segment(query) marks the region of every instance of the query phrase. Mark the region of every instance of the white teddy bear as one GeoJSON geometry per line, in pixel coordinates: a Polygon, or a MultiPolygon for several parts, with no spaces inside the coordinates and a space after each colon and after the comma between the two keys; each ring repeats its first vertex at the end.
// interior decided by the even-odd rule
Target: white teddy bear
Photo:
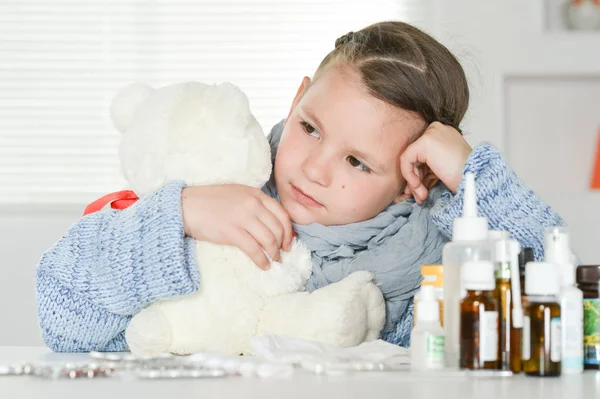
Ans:
{"type": "MultiPolygon", "coordinates": [[[[238,248],[196,241],[195,255],[201,278],[199,292],[190,296],[154,303],[133,317],[126,331],[126,341],[134,354],[151,355],[166,352],[181,354],[209,351],[232,355],[248,354],[250,337],[263,333],[278,334],[344,346],[358,345],[362,342],[377,339],[385,318],[384,300],[370,273],[362,271],[356,272],[341,281],[310,293],[302,292],[311,272],[311,259],[309,251],[302,243],[295,241],[290,252],[281,251],[282,263],[273,262],[270,270],[262,271],[238,248]]],[[[229,83],[214,85],[190,82],[155,89],[139,84],[130,85],[117,94],[111,106],[111,115],[114,125],[122,134],[120,153],[122,172],[138,197],[146,195],[172,180],[183,180],[189,186],[237,183],[261,188],[269,178],[272,166],[268,142],[259,124],[250,111],[248,99],[239,88],[229,83]]]]}

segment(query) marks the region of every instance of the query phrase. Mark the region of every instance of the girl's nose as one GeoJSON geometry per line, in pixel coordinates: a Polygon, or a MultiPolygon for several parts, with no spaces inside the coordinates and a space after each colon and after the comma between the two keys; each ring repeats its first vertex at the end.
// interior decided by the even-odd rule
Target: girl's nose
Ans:
{"type": "Polygon", "coordinates": [[[316,151],[308,157],[305,161],[302,168],[304,173],[311,182],[316,183],[327,188],[331,183],[331,161],[324,152],[316,151]]]}

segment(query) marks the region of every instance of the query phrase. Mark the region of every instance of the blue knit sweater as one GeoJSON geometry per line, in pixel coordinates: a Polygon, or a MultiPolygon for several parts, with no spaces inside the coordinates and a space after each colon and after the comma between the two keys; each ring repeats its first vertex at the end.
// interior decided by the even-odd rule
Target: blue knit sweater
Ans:
{"type": "MultiPolygon", "coordinates": [[[[123,333],[132,316],[153,302],[194,293],[199,289],[200,277],[194,258],[194,240],[184,235],[181,207],[182,182],[173,182],[138,201],[134,206],[122,211],[109,210],[88,215],[79,220],[59,241],[42,256],[37,269],[36,291],[39,322],[45,343],[53,350],[62,352],[105,351],[119,351],[128,349],[123,333]]],[[[536,259],[543,257],[543,230],[545,226],[564,225],[562,219],[518,178],[508,166],[500,153],[489,144],[474,147],[463,172],[473,172],[476,178],[479,213],[489,219],[490,229],[506,230],[524,246],[533,247],[536,259]]],[[[435,224],[450,240],[453,219],[461,214],[464,188],[462,182],[456,195],[446,192],[436,205],[432,217],[435,224]]],[[[408,347],[414,309],[409,306],[394,330],[382,338],[388,341],[408,347]]]]}

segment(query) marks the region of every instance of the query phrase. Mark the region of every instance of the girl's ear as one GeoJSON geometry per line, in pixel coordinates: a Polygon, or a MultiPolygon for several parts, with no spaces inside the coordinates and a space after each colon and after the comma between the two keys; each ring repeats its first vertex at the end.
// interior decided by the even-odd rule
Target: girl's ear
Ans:
{"type": "Polygon", "coordinates": [[[305,76],[302,81],[298,89],[291,106],[287,117],[284,123],[285,126],[285,124],[289,118],[291,114],[297,105],[308,88],[311,82],[311,80],[309,77],[305,76]]]}

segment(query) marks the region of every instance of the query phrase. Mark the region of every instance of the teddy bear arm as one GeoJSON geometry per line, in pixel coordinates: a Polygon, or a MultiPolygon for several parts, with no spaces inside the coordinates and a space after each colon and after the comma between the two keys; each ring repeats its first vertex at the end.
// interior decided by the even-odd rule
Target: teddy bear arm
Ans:
{"type": "Polygon", "coordinates": [[[385,321],[385,304],[381,292],[373,282],[373,278],[370,273],[362,271],[352,274],[341,281],[327,286],[310,293],[304,292],[295,293],[269,298],[259,315],[258,334],[265,333],[288,336],[322,342],[340,346],[353,346],[365,341],[377,339],[385,321]]]}

